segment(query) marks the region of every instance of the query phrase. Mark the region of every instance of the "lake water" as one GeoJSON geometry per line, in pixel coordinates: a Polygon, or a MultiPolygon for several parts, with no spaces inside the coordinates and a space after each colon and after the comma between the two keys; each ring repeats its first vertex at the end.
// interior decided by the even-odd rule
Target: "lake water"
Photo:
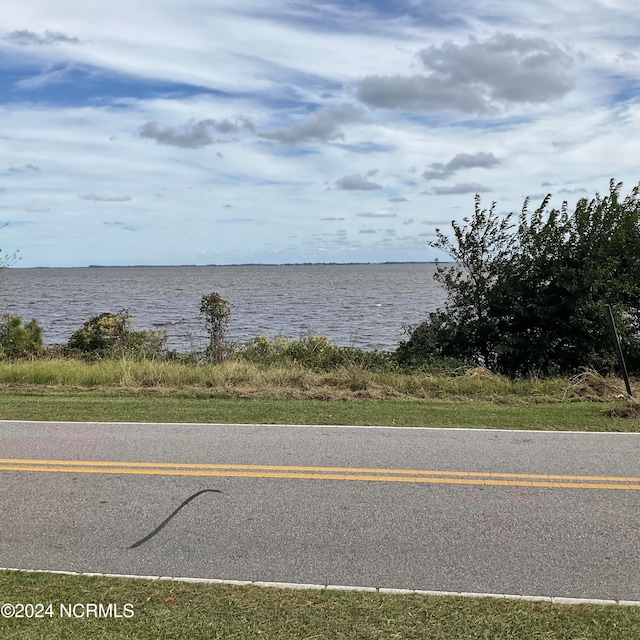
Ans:
{"type": "Polygon", "coordinates": [[[434,264],[373,264],[367,265],[211,266],[207,267],[102,267],[98,268],[6,269],[0,277],[0,312],[22,316],[25,321],[35,318],[43,328],[45,344],[64,343],[76,329],[92,316],[127,309],[133,320],[133,330],[167,327],[169,347],[184,351],[200,349],[206,345],[206,331],[199,310],[201,296],[215,291],[232,304],[229,338],[236,342],[264,334],[282,334],[292,339],[308,334],[325,335],[338,344],[369,349],[394,349],[404,336],[403,325],[419,323],[444,302],[444,290],[433,280],[434,264]]]}

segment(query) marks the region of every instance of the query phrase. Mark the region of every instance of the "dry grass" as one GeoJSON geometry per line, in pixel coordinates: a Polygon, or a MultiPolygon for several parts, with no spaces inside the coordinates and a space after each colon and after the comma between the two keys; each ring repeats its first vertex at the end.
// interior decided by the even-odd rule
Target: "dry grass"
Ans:
{"type": "MultiPolygon", "coordinates": [[[[17,362],[0,362],[0,387],[10,390],[46,389],[51,392],[90,389],[114,392],[166,394],[176,392],[230,398],[277,398],[331,400],[367,399],[372,400],[401,399],[480,400],[503,404],[584,401],[610,402],[625,399],[624,385],[620,380],[601,376],[589,369],[574,378],[532,378],[511,380],[480,367],[455,371],[449,375],[390,371],[371,371],[356,365],[343,367],[327,372],[318,372],[298,364],[263,366],[241,361],[228,361],[219,365],[194,365],[174,362],[136,361],[123,359],[105,360],[91,363],[73,359],[52,359],[17,362]]],[[[635,383],[636,393],[640,391],[635,383]]]]}
{"type": "Polygon", "coordinates": [[[623,418],[640,418],[640,402],[634,398],[631,398],[627,396],[614,407],[608,414],[610,417],[623,418]]]}
{"type": "MultiPolygon", "coordinates": [[[[575,398],[598,402],[606,402],[620,400],[625,400],[628,398],[623,380],[612,377],[604,377],[592,369],[585,368],[581,373],[571,378],[565,394],[568,399],[575,398]]],[[[632,386],[632,392],[637,396],[640,391],[640,387],[636,382],[632,386]]]]}

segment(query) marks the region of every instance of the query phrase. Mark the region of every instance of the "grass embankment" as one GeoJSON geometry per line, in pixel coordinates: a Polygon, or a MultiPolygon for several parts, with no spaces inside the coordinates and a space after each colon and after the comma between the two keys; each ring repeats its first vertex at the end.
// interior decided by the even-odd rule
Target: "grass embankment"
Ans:
{"type": "Polygon", "coordinates": [[[91,362],[69,359],[43,359],[30,361],[0,362],[0,384],[15,388],[35,387],[121,390],[132,392],[144,390],[206,392],[220,397],[235,398],[271,397],[324,400],[405,398],[410,399],[480,399],[498,401],[547,401],[577,398],[566,379],[526,379],[513,381],[480,368],[449,374],[425,373],[409,373],[385,370],[371,370],[355,365],[320,371],[294,363],[267,366],[232,360],[219,365],[197,365],[146,360],[110,359],[91,362]]]}
{"type": "Polygon", "coordinates": [[[357,365],[321,372],[296,364],[264,366],[234,360],[220,365],[191,365],[174,362],[107,360],[91,363],[68,359],[0,363],[0,419],[119,421],[276,423],[295,424],[331,424],[554,429],[639,431],[639,419],[611,417],[612,410],[622,408],[623,383],[588,372],[571,380],[564,378],[510,380],[479,368],[445,374],[370,370],[357,365]]]}
{"type": "Polygon", "coordinates": [[[0,636],[7,639],[50,640],[57,638],[144,639],[170,638],[251,640],[261,638],[277,640],[334,638],[339,639],[405,638],[438,640],[481,639],[503,640],[543,638],[547,640],[636,640],[640,634],[640,608],[591,605],[555,605],[551,603],[435,596],[261,588],[59,575],[0,572],[0,603],[53,603],[53,616],[40,619],[0,620],[0,636]],[[60,604],[78,603],[117,604],[121,613],[125,604],[132,604],[133,617],[117,619],[59,617],[60,604]]]}

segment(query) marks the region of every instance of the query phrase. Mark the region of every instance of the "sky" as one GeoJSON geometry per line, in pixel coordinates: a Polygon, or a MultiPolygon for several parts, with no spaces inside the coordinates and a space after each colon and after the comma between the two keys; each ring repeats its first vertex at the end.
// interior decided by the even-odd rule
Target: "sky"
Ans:
{"type": "Polygon", "coordinates": [[[0,49],[0,256],[19,252],[18,267],[331,262],[429,261],[447,257],[430,247],[437,227],[444,231],[473,212],[475,194],[501,214],[520,211],[527,196],[535,207],[550,192],[552,206],[607,192],[610,179],[624,182],[624,194],[640,181],[640,17],[635,0],[583,0],[579,2],[484,0],[313,1],[309,0],[111,0],[107,2],[31,0],[4,0],[0,49]]]}

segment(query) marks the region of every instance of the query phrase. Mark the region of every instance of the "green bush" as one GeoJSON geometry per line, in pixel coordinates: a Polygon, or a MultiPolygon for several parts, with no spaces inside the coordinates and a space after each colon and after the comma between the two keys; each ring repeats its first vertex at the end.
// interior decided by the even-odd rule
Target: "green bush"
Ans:
{"type": "Polygon", "coordinates": [[[342,347],[332,342],[325,336],[307,335],[295,340],[288,340],[285,336],[279,335],[272,339],[267,334],[251,339],[235,350],[234,356],[239,359],[266,366],[277,364],[284,365],[292,362],[317,371],[327,371],[351,365],[357,365],[369,369],[380,369],[387,370],[395,366],[395,359],[393,355],[385,352],[373,351],[372,352],[352,347],[342,347]]]}
{"type": "Polygon", "coordinates": [[[35,319],[23,326],[21,317],[8,314],[4,314],[0,320],[0,357],[9,359],[34,357],[40,353],[43,347],[42,336],[42,327],[39,326],[35,319]]]}
{"type": "Polygon", "coordinates": [[[469,325],[460,321],[451,314],[440,311],[429,313],[428,320],[416,326],[404,327],[409,337],[407,341],[401,341],[396,351],[396,355],[398,362],[402,367],[417,370],[450,372],[462,367],[473,366],[477,354],[469,325]]]}
{"type": "Polygon", "coordinates": [[[79,355],[87,357],[115,357],[124,356],[149,359],[166,358],[168,354],[165,347],[167,334],[165,329],[161,330],[151,330],[131,331],[130,326],[133,322],[126,309],[115,313],[105,313],[92,317],[73,333],[66,345],[65,350],[70,355],[79,355]]]}

